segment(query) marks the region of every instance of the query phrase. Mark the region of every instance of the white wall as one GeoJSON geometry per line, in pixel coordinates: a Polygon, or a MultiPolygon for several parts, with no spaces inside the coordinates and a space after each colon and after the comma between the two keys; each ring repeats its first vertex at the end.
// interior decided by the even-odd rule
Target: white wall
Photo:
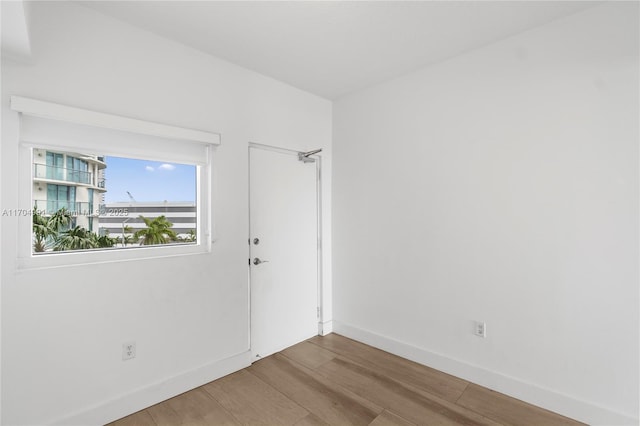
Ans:
{"type": "MultiPolygon", "coordinates": [[[[31,16],[32,66],[6,62],[2,63],[2,97],[1,208],[17,208],[17,115],[8,109],[9,95],[20,95],[139,119],[222,133],[222,145],[217,149],[216,166],[217,193],[214,210],[218,239],[211,254],[40,270],[16,270],[16,219],[2,217],[2,424],[103,423],[209,380],[248,362],[248,288],[247,277],[248,195],[247,150],[249,141],[303,150],[322,147],[325,178],[331,175],[331,103],[319,98],[106,17],[81,6],[63,3],[42,2],[33,4],[31,16]],[[137,340],[137,359],[121,361],[121,343],[137,340]]],[[[330,179],[326,179],[324,197],[325,241],[330,248],[330,179]]],[[[330,251],[325,252],[325,285],[330,288],[330,251]]]]}
{"type": "Polygon", "coordinates": [[[638,423],[638,111],[638,3],[614,3],[600,6],[339,100],[334,105],[334,189],[334,330],[341,332],[585,421],[604,424],[638,423]],[[472,320],[487,321],[487,339],[472,335],[472,320]]]}

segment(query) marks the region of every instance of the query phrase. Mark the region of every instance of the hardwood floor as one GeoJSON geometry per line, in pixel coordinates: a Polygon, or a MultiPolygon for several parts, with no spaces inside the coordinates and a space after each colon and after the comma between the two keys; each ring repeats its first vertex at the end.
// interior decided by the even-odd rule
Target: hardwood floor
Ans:
{"type": "Polygon", "coordinates": [[[400,426],[435,425],[580,425],[581,423],[460,379],[335,334],[322,337],[315,337],[255,363],[247,368],[114,422],[109,426],[240,425],[293,425],[297,426],[336,425],[400,426]]]}

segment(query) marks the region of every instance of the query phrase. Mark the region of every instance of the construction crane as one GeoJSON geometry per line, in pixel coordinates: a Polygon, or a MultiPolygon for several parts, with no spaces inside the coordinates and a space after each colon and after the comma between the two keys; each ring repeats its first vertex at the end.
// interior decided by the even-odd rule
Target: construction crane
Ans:
{"type": "Polygon", "coordinates": [[[129,198],[132,203],[137,203],[137,202],[130,192],[128,191],[126,191],[127,194],[129,198]]]}

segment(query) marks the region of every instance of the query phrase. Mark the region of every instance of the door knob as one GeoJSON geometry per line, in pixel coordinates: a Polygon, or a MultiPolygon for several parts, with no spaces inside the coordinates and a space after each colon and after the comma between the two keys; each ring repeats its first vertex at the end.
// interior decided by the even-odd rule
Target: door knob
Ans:
{"type": "Polygon", "coordinates": [[[262,260],[256,257],[255,259],[254,257],[253,264],[257,266],[258,265],[262,263],[266,263],[270,262],[266,260],[262,260]]]}

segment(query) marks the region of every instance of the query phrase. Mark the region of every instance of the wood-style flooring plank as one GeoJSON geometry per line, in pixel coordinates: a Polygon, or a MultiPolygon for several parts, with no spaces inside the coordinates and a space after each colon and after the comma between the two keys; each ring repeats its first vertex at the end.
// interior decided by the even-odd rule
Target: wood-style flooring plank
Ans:
{"type": "Polygon", "coordinates": [[[253,364],[248,370],[330,425],[367,425],[377,417],[382,408],[330,382],[312,370],[280,354],[275,354],[253,364]]]}
{"type": "Polygon", "coordinates": [[[156,426],[167,426],[180,425],[184,423],[182,420],[180,415],[169,405],[169,401],[165,401],[148,408],[147,410],[155,422],[156,426]]]}
{"type": "Polygon", "coordinates": [[[147,410],[143,410],[118,420],[107,425],[109,426],[156,426],[156,424],[150,415],[147,410]]]}
{"type": "Polygon", "coordinates": [[[416,426],[415,424],[410,422],[403,418],[387,410],[385,410],[368,426],[416,426]]]}
{"type": "Polygon", "coordinates": [[[452,402],[456,401],[462,394],[468,383],[463,380],[439,371],[397,356],[333,333],[326,336],[317,336],[308,341],[340,355],[369,369],[376,371],[389,377],[408,384],[452,402]]]}
{"type": "Polygon", "coordinates": [[[322,420],[314,414],[310,412],[310,414],[302,419],[293,426],[332,426],[322,420]]]}
{"type": "Polygon", "coordinates": [[[475,411],[506,425],[533,426],[572,425],[570,426],[582,425],[582,423],[576,421],[505,395],[471,383],[458,401],[459,405],[475,411]]]}
{"type": "Polygon", "coordinates": [[[377,404],[397,413],[401,413],[404,418],[419,425],[494,425],[498,424],[474,412],[438,397],[400,383],[384,375],[364,367],[340,356],[318,368],[317,371],[332,381],[377,404]]]}
{"type": "Polygon", "coordinates": [[[245,425],[280,425],[285,426],[292,425],[307,416],[309,412],[251,373],[243,370],[202,386],[203,388],[240,422],[245,425]]]}
{"type": "Polygon", "coordinates": [[[312,343],[305,341],[284,350],[281,353],[291,359],[309,368],[314,369],[327,362],[333,359],[337,356],[337,354],[312,343]]]}
{"type": "Polygon", "coordinates": [[[193,426],[218,425],[230,425],[236,426],[241,424],[212,397],[201,388],[197,388],[168,400],[161,404],[149,408],[149,412],[158,425],[170,425],[174,426],[185,425],[193,426]],[[168,410],[160,406],[166,404],[172,410],[168,410]]]}

